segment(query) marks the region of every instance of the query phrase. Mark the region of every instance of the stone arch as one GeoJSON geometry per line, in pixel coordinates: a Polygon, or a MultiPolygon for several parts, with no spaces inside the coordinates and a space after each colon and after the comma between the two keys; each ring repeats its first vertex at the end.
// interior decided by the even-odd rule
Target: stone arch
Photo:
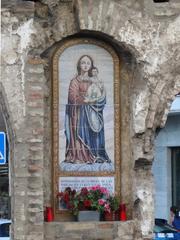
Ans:
{"type": "MultiPolygon", "coordinates": [[[[121,60],[121,79],[122,85],[121,94],[123,95],[121,105],[123,113],[122,127],[128,129],[121,137],[121,139],[126,139],[126,143],[124,140],[123,143],[122,149],[123,154],[122,158],[124,159],[122,163],[126,171],[122,171],[121,181],[125,180],[126,184],[122,184],[122,201],[128,202],[128,209],[130,209],[133,204],[132,199],[132,184],[130,176],[131,174],[130,172],[133,167],[130,162],[130,159],[132,159],[131,152],[127,149],[130,144],[130,133],[132,129],[130,118],[131,107],[130,103],[128,99],[130,97],[132,88],[131,84],[133,81],[133,70],[137,67],[135,58],[125,47],[119,46],[117,42],[112,40],[111,37],[107,36],[106,34],[93,32],[92,30],[87,32],[82,32],[65,38],[57,43],[53,45],[41,54],[42,60],[39,60],[39,63],[44,63],[45,74],[47,83],[47,86],[50,90],[51,80],[52,82],[50,69],[52,56],[59,44],[63,45],[63,41],[67,41],[75,38],[92,38],[98,39],[104,42],[113,48],[116,52],[121,60]],[[127,112],[126,107],[128,110],[127,112]],[[129,154],[126,153],[129,152],[129,154]]],[[[44,164],[44,171],[45,181],[44,183],[47,188],[44,197],[45,205],[50,204],[51,194],[51,179],[52,179],[50,175],[51,171],[48,171],[51,167],[49,159],[51,159],[51,151],[49,150],[45,153],[44,164]]],[[[50,122],[51,116],[50,117],[51,99],[50,92],[48,89],[48,95],[46,96],[45,118],[47,120],[45,123],[45,133],[46,137],[45,148],[44,148],[46,152],[49,147],[49,143],[51,140],[51,133],[49,130],[52,123],[50,122]]],[[[129,217],[132,218],[132,212],[131,209],[128,213],[129,217]]]]}
{"type": "MultiPolygon", "coordinates": [[[[138,48],[130,42],[126,42],[125,38],[122,42],[119,38],[115,37],[114,33],[108,31],[111,27],[114,18],[110,20],[111,24],[105,27],[104,22],[103,16],[101,15],[98,21],[101,22],[100,26],[97,21],[96,27],[92,27],[87,23],[84,27],[81,23],[81,15],[86,15],[86,13],[80,14],[81,6],[82,2],[78,1],[73,1],[73,6],[71,1],[62,3],[55,1],[52,3],[47,1],[43,1],[48,7],[53,16],[54,17],[50,17],[49,16],[50,24],[46,25],[42,22],[38,22],[38,19],[34,19],[34,25],[33,23],[34,31],[33,38],[29,52],[32,57],[32,61],[36,62],[33,59],[37,59],[37,65],[39,61],[39,66],[42,64],[46,70],[48,64],[51,64],[48,59],[49,54],[53,54],[53,48],[56,48],[59,42],[65,39],[75,37],[83,37],[87,36],[97,38],[101,40],[106,42],[111,45],[115,48],[126,62],[123,72],[124,78],[127,78],[128,73],[130,78],[133,78],[132,69],[132,64],[134,68],[140,67],[136,64],[136,60],[140,58],[140,54],[138,48]],[[43,60],[38,60],[38,56],[41,56],[43,60]],[[67,10],[69,14],[63,15],[67,10]],[[51,18],[54,20],[51,22],[51,18]],[[131,72],[131,77],[129,73],[129,72],[131,72]]],[[[107,9],[109,5],[108,1],[96,1],[99,7],[96,9],[103,7],[107,9]]],[[[49,78],[49,74],[47,70],[45,74],[47,78],[49,78]]],[[[116,25],[118,26],[120,20],[116,21],[116,25]]],[[[131,40],[134,33],[133,31],[131,34],[131,40]]],[[[48,193],[46,196],[48,203],[48,193]]],[[[107,17],[111,18],[110,13],[107,17]]],[[[39,5],[39,9],[40,8],[44,6],[39,5]]],[[[134,82],[139,81],[134,79],[134,82]]],[[[48,88],[50,84],[48,81],[48,88]]],[[[119,5],[117,9],[120,9],[119,5]]],[[[131,86],[132,90],[134,88],[131,86]]],[[[88,13],[89,15],[92,13],[88,13]]]]}
{"type": "MultiPolygon", "coordinates": [[[[144,144],[145,140],[148,141],[146,138],[151,137],[151,133],[146,134],[146,125],[143,133],[144,137],[142,138],[134,134],[133,126],[132,125],[134,116],[126,114],[124,120],[124,128],[127,127],[127,121],[129,126],[128,132],[125,133],[122,138],[128,138],[128,142],[124,146],[123,154],[124,154],[123,158],[128,161],[123,161],[122,168],[127,170],[129,179],[134,179],[134,182],[127,180],[127,175],[121,178],[126,183],[123,185],[124,190],[122,196],[123,196],[122,200],[128,202],[128,209],[133,208],[135,199],[140,198],[141,205],[136,205],[136,212],[138,206],[140,215],[133,214],[132,211],[127,214],[131,217],[139,219],[139,215],[141,218],[142,225],[147,216],[150,219],[148,223],[150,226],[147,227],[147,229],[142,228],[146,235],[153,224],[153,217],[148,210],[149,206],[153,207],[152,192],[152,177],[150,173],[151,169],[151,160],[152,155],[146,154],[143,149],[144,144]],[[139,149],[141,149],[139,156],[134,155],[139,153],[139,149]],[[129,150],[129,146],[133,146],[130,152],[129,150]],[[130,178],[131,173],[135,178],[130,178]],[[147,168],[144,172],[144,166],[147,166],[147,168]],[[130,168],[127,163],[131,162],[130,168]],[[132,188],[135,189],[133,194],[132,188]],[[146,181],[143,180],[147,177],[146,181]],[[130,119],[129,123],[127,119],[130,119]],[[128,188],[128,194],[126,193],[128,188]]],[[[122,73],[124,82],[128,82],[128,85],[124,85],[124,94],[126,95],[126,99],[127,105],[125,105],[129,110],[128,114],[130,113],[133,108],[133,101],[137,94],[141,93],[139,86],[140,84],[138,78],[134,76],[136,70],[138,72],[137,76],[141,76],[140,68],[137,62],[132,54],[127,51],[125,47],[123,48],[118,45],[115,40],[114,43],[111,38],[102,33],[98,33],[91,31],[86,32],[75,35],[66,38],[66,40],[75,37],[95,36],[97,39],[97,34],[101,40],[102,38],[115,48],[119,49],[120,53],[119,54],[124,61],[123,65],[124,65],[122,73]],[[134,99],[129,100],[134,93],[134,99]],[[138,86],[135,86],[135,83],[138,83],[138,86]]],[[[41,54],[42,59],[37,60],[37,64],[44,65],[46,79],[51,79],[48,65],[50,66],[51,62],[50,60],[52,55],[55,48],[57,48],[58,43],[52,46],[45,51],[41,54]]],[[[48,132],[50,128],[50,122],[47,121],[45,127],[46,131],[45,132],[46,138],[45,148],[43,149],[48,149],[47,155],[45,152],[44,165],[44,174],[46,178],[51,179],[50,173],[49,169],[50,169],[49,159],[51,159],[49,148],[48,150],[50,139],[50,132],[48,132]]],[[[45,191],[44,199],[45,205],[50,204],[51,192],[51,182],[46,180],[45,180],[44,184],[46,187],[47,191],[45,191]]],[[[50,109],[50,96],[46,95],[47,107],[45,111],[45,120],[50,119],[49,111],[50,109]]],[[[146,83],[142,86],[145,88],[148,94],[146,83]]],[[[48,80],[48,87],[50,87],[50,80],[48,80]]],[[[145,122],[145,119],[142,120],[145,122]]],[[[34,59],[34,63],[36,64],[34,59]]],[[[63,45],[63,39],[62,42],[63,45]]]]}
{"type": "MultiPolygon", "coordinates": [[[[116,1],[104,1],[98,0],[95,5],[90,1],[86,1],[86,5],[81,0],[58,3],[57,1],[50,2],[47,0],[42,1],[49,9],[53,16],[54,17],[48,17],[51,23],[45,27],[41,24],[34,21],[34,26],[38,34],[34,37],[31,49],[32,52],[36,51],[36,54],[41,53],[57,42],[68,36],[71,36],[78,33],[85,32],[93,33],[96,35],[109,36],[112,40],[117,42],[120,47],[124,48],[134,56],[141,73],[140,80],[138,79],[134,81],[134,86],[144,84],[144,90],[142,95],[138,93],[138,86],[134,92],[133,99],[134,104],[142,99],[146,99],[146,109],[140,109],[141,113],[146,120],[142,124],[143,128],[139,129],[138,122],[141,121],[138,116],[135,121],[137,122],[134,130],[136,134],[144,132],[146,129],[146,125],[149,125],[147,118],[152,120],[154,113],[154,109],[152,109],[152,103],[150,104],[149,100],[155,98],[154,92],[158,94],[164,89],[160,86],[165,84],[164,76],[159,76],[158,71],[160,71],[160,66],[168,64],[166,59],[162,64],[154,64],[154,60],[151,56],[155,56],[157,52],[154,47],[154,43],[159,49],[158,59],[160,59],[164,47],[162,43],[154,40],[154,33],[158,31],[159,25],[158,23],[154,22],[147,13],[143,26],[139,27],[139,22],[134,20],[136,15],[141,12],[141,6],[138,1],[135,7],[134,3],[130,6],[125,4],[122,5],[116,1]],[[64,15],[65,10],[69,12],[69,14],[64,15]],[[127,16],[131,13],[131,21],[127,16]],[[147,35],[147,28],[148,30],[148,38],[147,35]],[[162,81],[158,82],[159,78],[162,81]],[[150,94],[151,91],[154,95],[150,94]],[[146,48],[143,46],[149,46],[146,48]],[[72,19],[71,22],[68,20],[72,19]]],[[[174,57],[175,51],[168,56],[171,60],[174,57]]],[[[169,42],[165,42],[166,45],[171,43],[169,42]]],[[[174,24],[177,24],[175,20],[174,24]]]]}
{"type": "MultiPolygon", "coordinates": [[[[39,2],[35,7],[36,17],[33,21],[33,28],[34,30],[32,40],[30,53],[31,51],[33,54],[33,49],[36,49],[36,54],[43,52],[55,43],[60,41],[69,36],[85,31],[94,32],[96,35],[101,34],[108,36],[113,40],[118,42],[120,46],[127,49],[127,51],[131,52],[140,61],[143,57],[141,51],[141,47],[138,41],[135,41],[135,33],[139,40],[141,37],[146,38],[143,35],[143,30],[144,32],[147,26],[146,24],[143,29],[138,29],[135,23],[134,27],[130,21],[121,21],[124,17],[128,10],[128,6],[121,6],[118,2],[114,1],[110,2],[107,0],[103,1],[99,0],[94,4],[89,0],[83,5],[83,1],[79,0],[69,1],[62,1],[60,4],[57,0],[52,2],[47,0],[43,0],[41,5],[39,2]],[[40,22],[39,19],[48,18],[50,24],[44,24],[44,21],[40,22]],[[128,33],[124,37],[122,33],[126,28],[128,33]],[[122,13],[124,11],[123,15],[114,13],[120,12],[122,13]],[[102,14],[106,12],[108,14],[105,16],[102,14]],[[46,15],[41,15],[46,11],[46,15]],[[119,31],[115,32],[116,28],[119,31]],[[98,14],[98,18],[96,17],[98,14]]],[[[138,10],[134,11],[134,15],[135,14],[138,10]]],[[[148,24],[148,21],[145,23],[148,24]]]]}

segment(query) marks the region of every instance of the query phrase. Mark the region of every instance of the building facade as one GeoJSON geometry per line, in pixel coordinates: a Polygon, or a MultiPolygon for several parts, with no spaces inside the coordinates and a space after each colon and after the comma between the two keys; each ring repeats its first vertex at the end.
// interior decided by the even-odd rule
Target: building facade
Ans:
{"type": "MultiPolygon", "coordinates": [[[[180,4],[178,0],[172,0],[168,2],[145,1],[101,0],[94,1],[88,0],[44,0],[40,1],[2,1],[2,69],[0,87],[0,104],[6,124],[10,148],[10,172],[11,216],[12,220],[11,239],[17,240],[32,239],[60,239],[152,239],[152,235],[154,220],[154,182],[152,174],[152,164],[154,157],[154,141],[156,130],[163,127],[166,121],[170,106],[176,94],[180,92],[180,76],[179,72],[180,50],[180,4]],[[120,222],[92,224],[82,224],[70,222],[61,222],[57,220],[52,223],[44,223],[44,206],[52,206],[54,199],[54,178],[55,154],[54,149],[59,149],[56,143],[54,131],[57,122],[56,117],[53,113],[62,94],[56,95],[57,90],[54,84],[57,80],[52,73],[55,65],[54,60],[59,49],[65,47],[72,41],[85,41],[89,39],[93,42],[101,42],[112,53],[114,66],[118,63],[117,73],[114,79],[114,92],[119,106],[113,105],[114,115],[119,117],[113,127],[113,131],[118,133],[115,152],[118,159],[119,166],[115,181],[121,196],[121,201],[126,203],[128,212],[128,221],[124,223],[120,222]]],[[[113,91],[108,89],[109,94],[113,91]]],[[[68,68],[63,69],[68,72],[68,68]]],[[[69,56],[73,59],[74,55],[69,56]]]]}
{"type": "Polygon", "coordinates": [[[153,171],[155,179],[155,214],[156,218],[163,218],[169,220],[170,218],[170,206],[180,206],[179,185],[179,172],[180,136],[180,98],[178,95],[173,103],[171,107],[165,127],[159,132],[156,138],[155,145],[155,158],[153,166],[153,171]]]}

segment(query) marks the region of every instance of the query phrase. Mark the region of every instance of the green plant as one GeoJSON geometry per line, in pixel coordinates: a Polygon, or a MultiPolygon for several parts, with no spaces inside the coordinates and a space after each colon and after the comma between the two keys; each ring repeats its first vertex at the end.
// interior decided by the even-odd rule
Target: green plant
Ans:
{"type": "Polygon", "coordinates": [[[117,211],[119,207],[119,199],[115,196],[109,196],[107,200],[107,202],[108,202],[110,207],[110,211],[117,211]]]}
{"type": "Polygon", "coordinates": [[[58,198],[60,198],[61,205],[65,208],[71,210],[74,215],[77,215],[79,211],[84,210],[96,210],[102,213],[106,211],[115,211],[118,209],[119,205],[119,201],[117,197],[115,196],[110,195],[107,189],[98,185],[91,187],[87,188],[83,188],[78,192],[74,191],[76,190],[71,190],[71,188],[66,188],[64,192],[58,193],[58,198]]]}

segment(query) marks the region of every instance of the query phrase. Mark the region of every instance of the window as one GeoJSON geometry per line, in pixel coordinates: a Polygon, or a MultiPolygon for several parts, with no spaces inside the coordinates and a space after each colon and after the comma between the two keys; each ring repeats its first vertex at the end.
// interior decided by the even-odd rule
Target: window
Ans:
{"type": "Polygon", "coordinates": [[[5,238],[10,236],[9,235],[10,222],[4,223],[3,221],[5,220],[2,220],[2,224],[0,221],[0,238],[1,236],[3,240],[4,238],[7,239],[5,238]]]}
{"type": "Polygon", "coordinates": [[[176,148],[172,148],[172,205],[179,206],[180,206],[180,147],[174,147],[176,148]]]}

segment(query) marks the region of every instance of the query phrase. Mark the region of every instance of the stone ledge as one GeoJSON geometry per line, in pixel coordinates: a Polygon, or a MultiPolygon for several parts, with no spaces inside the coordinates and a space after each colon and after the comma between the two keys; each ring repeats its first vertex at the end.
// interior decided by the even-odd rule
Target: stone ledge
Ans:
{"type": "Polygon", "coordinates": [[[132,220],[129,221],[121,222],[122,221],[104,222],[45,222],[44,226],[45,232],[45,239],[48,240],[62,240],[66,239],[73,240],[107,240],[111,240],[116,239],[114,240],[122,239],[131,240],[135,240],[135,222],[132,220]]]}

